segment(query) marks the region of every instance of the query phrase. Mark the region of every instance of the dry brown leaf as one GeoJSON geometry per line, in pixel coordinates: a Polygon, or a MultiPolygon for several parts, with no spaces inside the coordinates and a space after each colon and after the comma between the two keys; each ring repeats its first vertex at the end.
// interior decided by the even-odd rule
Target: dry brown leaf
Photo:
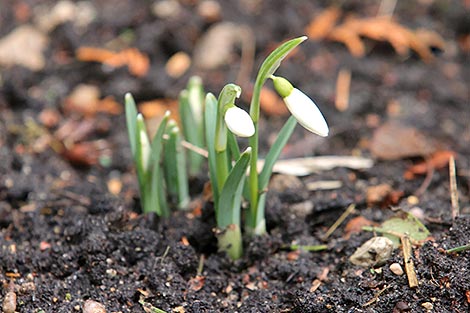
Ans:
{"type": "Polygon", "coordinates": [[[369,207],[374,205],[378,205],[382,207],[387,207],[391,205],[396,205],[401,198],[403,197],[404,193],[398,190],[394,190],[390,185],[386,184],[379,184],[381,185],[372,186],[368,187],[366,193],[366,201],[369,207]]]}
{"type": "Polygon", "coordinates": [[[319,15],[314,19],[311,22],[306,28],[305,31],[309,38],[316,40],[324,39],[330,32],[341,15],[341,11],[336,7],[331,7],[326,9],[319,15]]]}
{"type": "Polygon", "coordinates": [[[327,9],[309,24],[304,31],[313,39],[320,39],[325,38],[334,41],[340,42],[346,45],[351,54],[357,57],[361,57],[365,55],[365,46],[360,37],[364,37],[378,41],[385,41],[390,43],[399,55],[405,55],[412,49],[426,62],[432,61],[434,57],[431,51],[433,47],[444,50],[445,42],[441,36],[435,32],[424,29],[419,29],[415,31],[401,25],[387,16],[381,16],[366,18],[349,17],[341,24],[335,27],[333,25],[339,18],[341,14],[335,7],[327,9]]]}
{"type": "Polygon", "coordinates": [[[66,147],[62,152],[63,157],[71,163],[75,165],[82,166],[87,166],[96,165],[102,156],[110,154],[110,148],[107,142],[103,140],[96,140],[98,141],[83,142],[77,143],[71,146],[70,148],[66,147]]]}
{"type": "Polygon", "coordinates": [[[100,99],[100,91],[97,86],[84,84],[77,85],[69,96],[65,99],[63,108],[65,112],[69,113],[74,112],[89,117],[93,116],[100,112],[114,115],[118,115],[122,113],[122,106],[114,100],[113,96],[109,96],[101,100],[100,99]]]}
{"type": "Polygon", "coordinates": [[[373,222],[362,216],[359,216],[352,219],[345,225],[344,230],[345,232],[344,237],[345,239],[349,239],[353,233],[359,233],[362,231],[362,227],[365,226],[373,226],[377,224],[373,222]]]}
{"type": "Polygon", "coordinates": [[[173,99],[156,99],[140,103],[138,106],[139,112],[141,112],[145,119],[162,118],[166,111],[170,111],[170,118],[174,119],[175,121],[179,122],[178,101],[173,99]]]}
{"type": "Polygon", "coordinates": [[[398,122],[392,121],[384,124],[377,129],[375,131],[369,147],[372,154],[377,158],[385,160],[395,160],[403,158],[418,156],[426,156],[432,154],[436,149],[434,142],[430,139],[429,139],[417,129],[413,127],[406,126],[398,122]]]}
{"type": "Polygon", "coordinates": [[[349,29],[347,25],[342,25],[337,27],[328,35],[328,39],[339,42],[345,44],[348,49],[353,56],[358,57],[363,57],[365,54],[365,46],[357,33],[353,29],[349,29]]]}
{"type": "Polygon", "coordinates": [[[405,179],[413,179],[417,175],[422,175],[427,174],[430,169],[434,170],[435,169],[440,169],[448,166],[451,157],[456,157],[456,153],[452,151],[446,150],[439,150],[434,153],[426,160],[420,162],[408,168],[404,175],[405,179]]]}
{"type": "Polygon", "coordinates": [[[115,68],[127,65],[131,74],[140,77],[146,75],[149,69],[150,64],[149,57],[135,48],[129,48],[119,52],[115,52],[101,48],[87,47],[82,47],[76,50],[76,55],[78,60],[86,62],[98,62],[115,68]]]}
{"type": "Polygon", "coordinates": [[[197,275],[199,276],[194,277],[189,280],[189,289],[192,291],[197,291],[201,290],[204,286],[205,281],[205,277],[203,276],[197,275]]]}

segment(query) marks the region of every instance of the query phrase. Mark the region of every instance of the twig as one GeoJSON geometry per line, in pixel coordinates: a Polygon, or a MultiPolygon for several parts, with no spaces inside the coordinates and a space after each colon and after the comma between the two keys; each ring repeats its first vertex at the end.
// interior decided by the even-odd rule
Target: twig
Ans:
{"type": "Polygon", "coordinates": [[[345,68],[341,68],[338,74],[336,85],[336,90],[335,107],[339,110],[337,111],[343,112],[347,110],[349,106],[350,87],[351,79],[351,71],[345,68]]]}
{"type": "Polygon", "coordinates": [[[414,263],[412,259],[412,248],[410,238],[406,235],[400,237],[402,244],[402,249],[404,257],[404,260],[405,270],[407,274],[409,286],[410,288],[414,288],[418,286],[418,281],[415,270],[414,263]]]}
{"type": "Polygon", "coordinates": [[[459,216],[460,213],[458,193],[456,175],[455,159],[452,155],[449,160],[449,172],[450,186],[450,190],[452,209],[452,218],[454,219],[459,216]]]}
{"type": "Polygon", "coordinates": [[[339,217],[336,221],[328,230],[323,237],[322,240],[327,240],[328,238],[338,227],[354,210],[355,208],[355,204],[350,204],[352,205],[349,205],[345,212],[339,217]]]}
{"type": "Polygon", "coordinates": [[[366,307],[376,302],[381,294],[386,290],[391,287],[386,285],[385,285],[383,289],[379,290],[374,296],[372,299],[362,305],[362,307],[366,307]]]}
{"type": "Polygon", "coordinates": [[[414,195],[418,197],[424,194],[425,190],[426,191],[430,184],[432,180],[434,173],[434,167],[429,159],[426,159],[426,162],[427,170],[425,178],[421,185],[414,193],[414,195]]]}
{"type": "Polygon", "coordinates": [[[203,268],[204,266],[205,258],[204,254],[201,254],[198,265],[196,276],[202,276],[203,268]]]}
{"type": "MultiPolygon", "coordinates": [[[[185,148],[194,152],[206,158],[208,158],[208,151],[189,142],[184,140],[182,140],[181,143],[181,145],[185,148]]],[[[163,139],[168,140],[169,138],[168,134],[164,134],[163,137],[163,139]]]]}

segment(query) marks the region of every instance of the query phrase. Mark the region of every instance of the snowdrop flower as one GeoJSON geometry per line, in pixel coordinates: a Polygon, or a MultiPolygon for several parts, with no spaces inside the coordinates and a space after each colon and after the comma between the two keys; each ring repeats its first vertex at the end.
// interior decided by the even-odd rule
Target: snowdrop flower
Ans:
{"type": "Polygon", "coordinates": [[[227,126],[231,132],[240,137],[251,137],[255,132],[254,124],[249,114],[245,111],[235,106],[231,106],[233,107],[228,108],[225,114],[224,119],[227,126]]]}
{"type": "Polygon", "coordinates": [[[281,77],[271,76],[271,79],[273,79],[274,87],[278,93],[283,99],[287,106],[290,112],[304,128],[320,136],[325,137],[329,134],[329,129],[327,123],[317,105],[306,95],[301,91],[293,87],[291,83],[286,79],[281,77]]]}

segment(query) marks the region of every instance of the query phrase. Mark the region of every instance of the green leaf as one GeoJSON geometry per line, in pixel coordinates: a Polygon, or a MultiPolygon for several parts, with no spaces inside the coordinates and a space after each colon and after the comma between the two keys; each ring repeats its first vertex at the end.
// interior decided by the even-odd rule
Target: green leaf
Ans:
{"type": "Polygon", "coordinates": [[[406,235],[413,241],[419,241],[424,240],[431,234],[428,230],[416,217],[409,213],[405,212],[401,212],[400,215],[391,218],[382,223],[381,227],[363,227],[364,230],[374,231],[382,233],[386,237],[390,239],[393,243],[395,248],[400,246],[400,236],[406,235]]]}
{"type": "MultiPolygon", "coordinates": [[[[180,93],[179,100],[179,113],[180,115],[183,133],[185,140],[198,147],[204,147],[204,142],[203,121],[199,122],[196,115],[194,113],[189,98],[189,90],[184,90],[180,93]]],[[[193,151],[188,151],[189,168],[190,174],[194,176],[198,174],[201,168],[204,158],[200,155],[193,151]]]]}
{"type": "Polygon", "coordinates": [[[163,157],[164,155],[163,164],[166,184],[168,193],[173,197],[177,199],[177,207],[180,209],[186,208],[189,202],[188,179],[187,175],[185,151],[181,145],[181,138],[180,131],[175,121],[170,120],[167,125],[167,129],[166,134],[169,138],[164,141],[163,157]]]}
{"type": "Polygon", "coordinates": [[[240,225],[240,210],[243,187],[245,180],[246,172],[250,161],[251,153],[251,148],[247,148],[247,151],[243,152],[231,171],[224,185],[219,197],[217,216],[216,214],[218,228],[223,229],[231,224],[240,225]]]}
{"type": "Polygon", "coordinates": [[[217,100],[213,94],[209,93],[206,95],[204,115],[205,123],[205,134],[208,153],[209,172],[213,195],[214,203],[218,203],[218,195],[219,197],[217,178],[216,172],[216,168],[215,135],[216,128],[217,110],[217,100]]]}
{"type": "Polygon", "coordinates": [[[135,102],[131,94],[130,93],[126,93],[125,98],[125,107],[126,121],[128,132],[129,142],[130,140],[131,151],[134,158],[135,158],[136,154],[136,125],[137,111],[135,102]]]}
{"type": "Polygon", "coordinates": [[[161,216],[167,216],[168,214],[166,204],[165,189],[163,176],[161,169],[160,161],[162,156],[163,136],[169,117],[169,112],[167,111],[164,116],[151,143],[151,151],[152,151],[149,163],[150,174],[146,181],[146,190],[149,194],[149,202],[144,212],[154,212],[161,216]]]}
{"type": "Polygon", "coordinates": [[[295,38],[286,42],[274,50],[265,60],[261,66],[256,79],[252,100],[250,110],[250,114],[254,122],[257,122],[259,118],[259,105],[255,105],[259,103],[259,98],[262,86],[269,77],[276,71],[280,64],[283,59],[295,48],[301,43],[307,39],[306,35],[301,37],[295,38]]]}
{"type": "Polygon", "coordinates": [[[225,251],[229,257],[233,260],[237,260],[241,257],[243,253],[242,238],[241,230],[239,225],[232,224],[219,232],[221,233],[216,234],[218,242],[219,251],[225,251]]]}
{"type": "Polygon", "coordinates": [[[138,114],[136,118],[135,131],[135,143],[136,143],[134,159],[141,192],[141,196],[144,196],[143,187],[145,186],[148,173],[148,166],[144,164],[144,158],[148,159],[151,152],[149,146],[148,139],[146,131],[145,123],[141,114],[138,114]],[[143,155],[146,154],[146,156],[143,155]]]}
{"type": "Polygon", "coordinates": [[[237,160],[240,156],[240,151],[237,140],[235,136],[232,132],[229,131],[227,134],[227,138],[228,140],[227,142],[229,154],[229,159],[232,160],[237,160]]]}
{"type": "Polygon", "coordinates": [[[272,145],[265,159],[265,162],[262,170],[259,176],[259,189],[262,191],[267,188],[272,172],[275,163],[286,144],[297,124],[296,119],[291,115],[279,133],[275,141],[272,145]]]}

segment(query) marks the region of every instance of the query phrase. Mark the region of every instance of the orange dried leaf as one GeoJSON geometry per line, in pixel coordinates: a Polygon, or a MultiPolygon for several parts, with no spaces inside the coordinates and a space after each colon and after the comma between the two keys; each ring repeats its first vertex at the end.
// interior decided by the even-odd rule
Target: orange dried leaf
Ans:
{"type": "Polygon", "coordinates": [[[325,38],[330,32],[341,15],[341,11],[336,7],[331,7],[326,9],[315,18],[310,23],[305,29],[305,33],[306,33],[308,37],[314,40],[319,40],[325,38]]]}
{"type": "Polygon", "coordinates": [[[178,102],[173,99],[156,99],[149,101],[143,102],[138,105],[139,110],[145,118],[163,117],[167,110],[171,111],[172,117],[176,117],[178,110],[178,102]]]}
{"type": "Polygon", "coordinates": [[[205,281],[205,277],[199,275],[195,277],[190,279],[189,284],[189,289],[192,291],[197,291],[201,290],[204,286],[205,281]]]}
{"type": "Polygon", "coordinates": [[[339,26],[332,30],[328,37],[328,39],[339,42],[343,43],[348,49],[353,56],[358,57],[363,57],[365,54],[365,46],[357,33],[350,29],[346,26],[339,26]]]}
{"type": "Polygon", "coordinates": [[[100,48],[88,47],[80,47],[76,52],[76,56],[78,60],[86,62],[97,62],[105,64],[112,67],[118,67],[127,65],[131,74],[140,77],[145,75],[148,71],[150,62],[148,56],[144,54],[135,48],[130,48],[123,50],[120,52],[115,52],[100,48]]]}
{"type": "Polygon", "coordinates": [[[62,153],[63,157],[73,164],[80,166],[88,166],[95,165],[99,162],[100,157],[104,155],[107,150],[109,153],[109,146],[105,141],[101,140],[97,140],[97,141],[76,143],[69,148],[65,148],[62,153]]]}
{"type": "Polygon", "coordinates": [[[345,226],[344,230],[345,232],[344,237],[345,239],[349,239],[352,234],[355,233],[359,233],[362,231],[362,227],[365,226],[373,226],[377,224],[373,222],[362,216],[358,216],[350,220],[345,226]]]}
{"type": "Polygon", "coordinates": [[[328,9],[307,26],[306,31],[311,38],[316,39],[320,39],[325,38],[334,41],[340,42],[346,45],[351,54],[357,57],[362,57],[365,53],[365,46],[361,39],[363,37],[378,41],[385,41],[390,43],[399,55],[405,55],[412,49],[426,62],[432,61],[434,57],[431,51],[432,46],[444,50],[445,43],[441,36],[434,32],[422,29],[414,31],[401,25],[387,16],[380,16],[376,17],[359,19],[354,17],[349,17],[341,24],[335,27],[332,25],[339,19],[340,11],[336,12],[332,9],[328,9]]]}
{"type": "Polygon", "coordinates": [[[405,179],[413,179],[417,175],[423,175],[427,173],[431,169],[440,169],[448,166],[451,157],[456,157],[456,153],[452,151],[446,150],[439,150],[432,154],[428,159],[418,163],[408,168],[404,175],[405,179]]]}

